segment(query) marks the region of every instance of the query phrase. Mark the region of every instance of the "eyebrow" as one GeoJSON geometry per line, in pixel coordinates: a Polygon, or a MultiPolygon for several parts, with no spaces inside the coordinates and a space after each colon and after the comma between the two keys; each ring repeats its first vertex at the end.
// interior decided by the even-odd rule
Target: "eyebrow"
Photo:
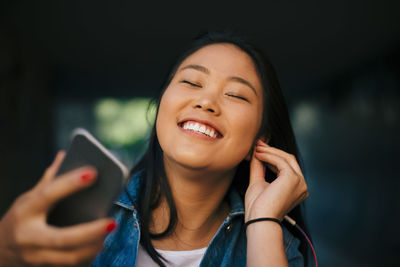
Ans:
{"type": "MultiPolygon", "coordinates": [[[[240,77],[234,76],[232,76],[227,79],[229,80],[241,83],[248,86],[255,94],[257,97],[257,93],[253,85],[248,81],[240,77]]],[[[179,72],[184,70],[187,69],[193,69],[202,72],[206,74],[210,74],[210,72],[206,67],[199,65],[194,64],[190,64],[180,69],[179,72]]]]}
{"type": "Polygon", "coordinates": [[[188,65],[180,69],[179,72],[184,70],[187,69],[194,69],[205,73],[206,74],[210,74],[210,72],[206,67],[199,65],[191,64],[189,65],[188,65]]]}
{"type": "Polygon", "coordinates": [[[250,87],[257,97],[257,93],[255,89],[252,85],[251,83],[244,79],[240,77],[234,76],[230,77],[229,76],[229,80],[230,80],[241,83],[248,86],[249,87],[250,87]]]}

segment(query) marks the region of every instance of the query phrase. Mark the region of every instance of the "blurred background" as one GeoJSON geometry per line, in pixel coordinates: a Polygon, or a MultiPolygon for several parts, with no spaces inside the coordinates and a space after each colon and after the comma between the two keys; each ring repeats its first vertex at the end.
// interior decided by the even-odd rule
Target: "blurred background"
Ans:
{"type": "Polygon", "coordinates": [[[400,2],[396,0],[365,1],[357,0],[316,1],[220,2],[151,2],[139,4],[135,1],[56,1],[52,0],[34,1],[2,1],[0,8],[0,214],[4,213],[15,198],[35,184],[58,150],[67,148],[70,132],[76,127],[84,127],[92,132],[130,168],[143,153],[154,112],[149,103],[160,87],[168,68],[187,42],[201,30],[232,28],[245,34],[267,53],[275,66],[288,104],[294,129],[304,160],[310,195],[307,204],[306,216],[321,266],[400,266],[398,254],[400,233],[399,221],[400,158],[400,2]]]}

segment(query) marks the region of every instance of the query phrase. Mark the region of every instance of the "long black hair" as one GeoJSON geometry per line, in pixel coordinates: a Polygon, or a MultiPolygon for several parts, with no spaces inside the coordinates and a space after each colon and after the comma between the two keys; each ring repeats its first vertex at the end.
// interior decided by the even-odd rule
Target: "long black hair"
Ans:
{"type": "MultiPolygon", "coordinates": [[[[288,110],[274,68],[264,54],[248,42],[229,31],[223,32],[209,32],[200,34],[186,49],[175,62],[161,87],[161,91],[157,101],[157,111],[159,106],[162,96],[183,60],[201,48],[211,44],[222,43],[228,43],[234,45],[246,53],[252,58],[263,88],[263,113],[259,136],[265,137],[270,145],[283,150],[295,156],[300,164],[301,161],[294,134],[290,122],[288,110]]],[[[177,211],[165,172],[163,161],[163,153],[157,138],[155,123],[149,139],[149,146],[143,157],[132,170],[132,174],[144,168],[145,171],[140,181],[140,189],[136,206],[139,216],[141,237],[139,242],[153,260],[161,266],[165,266],[160,255],[153,246],[151,240],[166,237],[173,233],[177,223],[177,211]],[[164,197],[169,207],[170,219],[167,228],[161,233],[151,233],[149,228],[152,212],[160,203],[164,197]]],[[[232,185],[243,198],[249,183],[249,161],[243,160],[239,165],[233,180],[232,185]]],[[[308,232],[302,216],[302,204],[292,210],[289,214],[304,230],[308,232]]],[[[303,237],[296,230],[292,234],[301,240],[300,250],[307,264],[308,252],[308,247],[303,237]]],[[[276,174],[267,168],[266,178],[270,183],[276,178],[276,174]]]]}

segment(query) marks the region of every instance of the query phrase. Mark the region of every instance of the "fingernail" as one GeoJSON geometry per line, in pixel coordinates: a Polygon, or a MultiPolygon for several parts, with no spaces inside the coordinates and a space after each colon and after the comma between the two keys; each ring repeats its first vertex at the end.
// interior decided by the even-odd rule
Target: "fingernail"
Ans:
{"type": "Polygon", "coordinates": [[[267,142],[262,139],[259,139],[260,143],[264,145],[268,145],[267,146],[269,145],[266,143],[267,142]]]}
{"type": "Polygon", "coordinates": [[[110,222],[106,227],[106,232],[108,232],[108,233],[112,231],[117,227],[117,223],[114,221],[110,222]]]}
{"type": "Polygon", "coordinates": [[[93,180],[94,178],[94,173],[92,172],[87,172],[81,175],[81,180],[85,182],[88,182],[93,180]]]}

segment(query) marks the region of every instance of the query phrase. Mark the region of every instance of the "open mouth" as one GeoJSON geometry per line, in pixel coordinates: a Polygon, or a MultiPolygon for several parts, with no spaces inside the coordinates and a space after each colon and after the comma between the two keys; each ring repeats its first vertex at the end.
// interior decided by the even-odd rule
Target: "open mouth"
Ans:
{"type": "Polygon", "coordinates": [[[218,138],[222,138],[222,135],[218,130],[211,126],[207,124],[196,121],[187,120],[179,123],[178,122],[178,126],[186,130],[202,134],[208,137],[216,139],[218,138]]]}

